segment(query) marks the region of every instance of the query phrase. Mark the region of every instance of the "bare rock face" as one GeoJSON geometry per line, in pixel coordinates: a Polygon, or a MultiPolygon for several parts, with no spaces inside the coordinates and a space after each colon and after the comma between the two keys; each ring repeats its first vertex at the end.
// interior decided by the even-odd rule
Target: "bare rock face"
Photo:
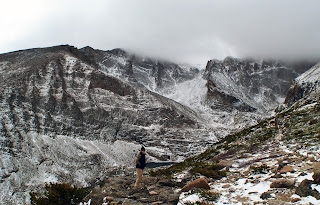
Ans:
{"type": "Polygon", "coordinates": [[[92,180],[102,176],[107,170],[115,166],[133,166],[134,160],[138,150],[143,145],[147,147],[147,152],[151,158],[165,160],[179,158],[200,152],[209,143],[205,136],[209,135],[202,125],[202,119],[192,110],[178,103],[150,91],[141,86],[137,86],[108,74],[96,60],[95,53],[87,53],[70,46],[58,46],[53,48],[33,49],[0,55],[0,144],[1,166],[0,201],[9,204],[22,204],[29,198],[28,190],[35,190],[45,183],[51,181],[72,183],[82,186],[89,186],[92,180]],[[189,147],[190,142],[200,144],[189,147]]]}
{"type": "Polygon", "coordinates": [[[109,75],[116,77],[120,77],[124,80],[138,86],[144,87],[150,90],[155,91],[175,84],[181,82],[192,79],[196,75],[200,72],[197,68],[189,66],[190,67],[185,68],[173,63],[158,60],[145,57],[140,57],[136,55],[127,52],[121,49],[115,49],[110,51],[106,51],[96,50],[89,47],[86,47],[79,50],[87,56],[90,56],[95,62],[101,70],[105,72],[109,75]]]}
{"type": "Polygon", "coordinates": [[[297,85],[294,85],[294,86],[288,89],[287,95],[285,100],[285,104],[292,104],[297,101],[301,99],[302,97],[303,99],[304,94],[304,90],[301,86],[297,85]]]}
{"type": "Polygon", "coordinates": [[[195,189],[210,189],[210,188],[206,179],[204,178],[201,178],[197,179],[188,183],[188,184],[181,189],[181,192],[185,192],[195,189]]]}
{"type": "Polygon", "coordinates": [[[207,103],[211,104],[213,109],[225,107],[226,110],[230,110],[230,107],[237,110],[246,112],[263,111],[275,108],[279,103],[279,98],[285,98],[287,91],[290,87],[291,81],[297,77],[301,73],[312,67],[304,66],[293,67],[296,64],[291,64],[273,61],[265,61],[257,62],[253,60],[247,59],[242,60],[230,57],[226,57],[223,61],[214,60],[210,60],[207,64],[204,77],[208,82],[208,88],[207,103]]]}

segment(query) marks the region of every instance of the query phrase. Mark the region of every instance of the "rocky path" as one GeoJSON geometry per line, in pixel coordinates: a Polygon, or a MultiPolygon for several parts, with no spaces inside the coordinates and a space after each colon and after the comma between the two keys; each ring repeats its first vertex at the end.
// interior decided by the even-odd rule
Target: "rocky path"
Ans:
{"type": "Polygon", "coordinates": [[[182,185],[169,179],[164,177],[154,177],[144,176],[143,179],[142,184],[140,188],[133,188],[136,178],[132,174],[125,176],[118,176],[110,177],[106,179],[102,182],[100,186],[95,187],[91,193],[84,200],[88,202],[82,204],[98,205],[105,204],[124,204],[122,205],[137,204],[177,204],[179,199],[179,194],[175,190],[182,185]]]}

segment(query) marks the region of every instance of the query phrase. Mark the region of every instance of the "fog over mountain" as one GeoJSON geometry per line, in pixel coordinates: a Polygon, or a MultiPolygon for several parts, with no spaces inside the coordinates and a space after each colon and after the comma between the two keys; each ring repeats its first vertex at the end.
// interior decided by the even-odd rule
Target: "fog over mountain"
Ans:
{"type": "Polygon", "coordinates": [[[85,1],[46,1],[32,0],[27,2],[18,0],[4,1],[0,3],[0,25],[2,29],[0,36],[0,53],[23,49],[68,44],[78,47],[91,46],[98,49],[107,50],[119,47],[153,57],[158,57],[180,62],[205,65],[208,59],[216,58],[222,60],[227,56],[242,57],[277,58],[318,58],[320,51],[320,30],[319,23],[320,15],[317,9],[320,7],[320,2],[315,0],[301,1],[295,0],[269,1],[238,0],[220,1],[205,0],[197,1],[183,0],[169,1],[149,1],[145,0],[131,1],[102,1],[94,0],[89,2],[85,1]]]}
{"type": "MultiPolygon", "coordinates": [[[[290,177],[298,183],[291,186],[299,189],[301,180],[310,180],[309,187],[319,190],[313,201],[320,203],[320,161],[319,148],[320,106],[319,102],[320,60],[320,1],[278,0],[201,0],[197,1],[185,0],[169,1],[131,0],[85,1],[12,0],[0,2],[0,204],[30,204],[30,191],[41,192],[46,182],[67,183],[103,192],[98,196],[87,195],[86,204],[97,204],[94,200],[100,201],[106,197],[106,191],[100,183],[105,182],[113,174],[121,179],[124,190],[112,187],[118,197],[115,201],[148,204],[161,200],[176,201],[185,195],[175,192],[195,177],[204,175],[197,168],[215,173],[210,180],[211,188],[221,187],[219,204],[237,204],[242,200],[254,203],[263,200],[266,191],[275,199],[284,200],[280,193],[271,187],[282,167],[291,164],[296,172],[290,177]],[[162,164],[175,163],[181,167],[176,171],[162,172],[170,175],[160,175],[152,189],[159,188],[156,201],[146,188],[146,195],[132,195],[131,183],[134,179],[135,157],[141,146],[146,147],[149,162],[162,164]],[[313,162],[319,162],[319,180],[311,180],[313,162]],[[269,168],[264,175],[250,172],[257,166],[269,168]],[[256,190],[262,183],[265,191],[251,192],[247,185],[256,190]],[[171,192],[164,192],[164,187],[169,188],[171,192]],[[226,173],[228,178],[219,181],[226,173]]],[[[285,190],[288,197],[307,202],[307,196],[285,190]]]]}

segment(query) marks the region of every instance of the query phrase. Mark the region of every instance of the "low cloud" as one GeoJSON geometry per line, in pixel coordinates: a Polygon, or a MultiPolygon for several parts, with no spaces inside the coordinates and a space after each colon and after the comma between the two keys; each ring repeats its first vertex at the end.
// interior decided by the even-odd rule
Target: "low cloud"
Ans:
{"type": "Polygon", "coordinates": [[[301,1],[297,0],[241,0],[227,0],[223,1],[205,0],[194,1],[188,0],[163,0],[159,1],[145,0],[132,1],[128,0],[101,1],[97,0],[85,1],[68,0],[48,1],[32,0],[25,4],[18,4],[24,1],[8,1],[9,3],[1,3],[0,25],[2,29],[0,36],[0,52],[7,52],[21,49],[50,46],[61,44],[70,44],[78,47],[89,46],[103,50],[107,50],[119,47],[153,57],[158,57],[175,61],[196,64],[204,64],[211,58],[222,59],[227,56],[243,57],[304,59],[320,57],[320,27],[319,23],[320,15],[320,1],[314,0],[301,1]]]}

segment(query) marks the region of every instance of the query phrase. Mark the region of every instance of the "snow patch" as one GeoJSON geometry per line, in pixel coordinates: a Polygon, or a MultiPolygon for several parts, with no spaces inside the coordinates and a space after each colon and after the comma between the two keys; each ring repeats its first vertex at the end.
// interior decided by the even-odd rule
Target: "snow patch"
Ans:
{"type": "Polygon", "coordinates": [[[200,196],[197,194],[191,194],[191,195],[187,193],[182,193],[180,196],[179,200],[178,205],[183,205],[187,203],[196,203],[194,202],[200,201],[200,196]]]}
{"type": "Polygon", "coordinates": [[[296,77],[296,82],[300,84],[305,83],[315,83],[315,82],[320,80],[320,63],[317,64],[307,71],[301,75],[297,78],[296,77]]]}

